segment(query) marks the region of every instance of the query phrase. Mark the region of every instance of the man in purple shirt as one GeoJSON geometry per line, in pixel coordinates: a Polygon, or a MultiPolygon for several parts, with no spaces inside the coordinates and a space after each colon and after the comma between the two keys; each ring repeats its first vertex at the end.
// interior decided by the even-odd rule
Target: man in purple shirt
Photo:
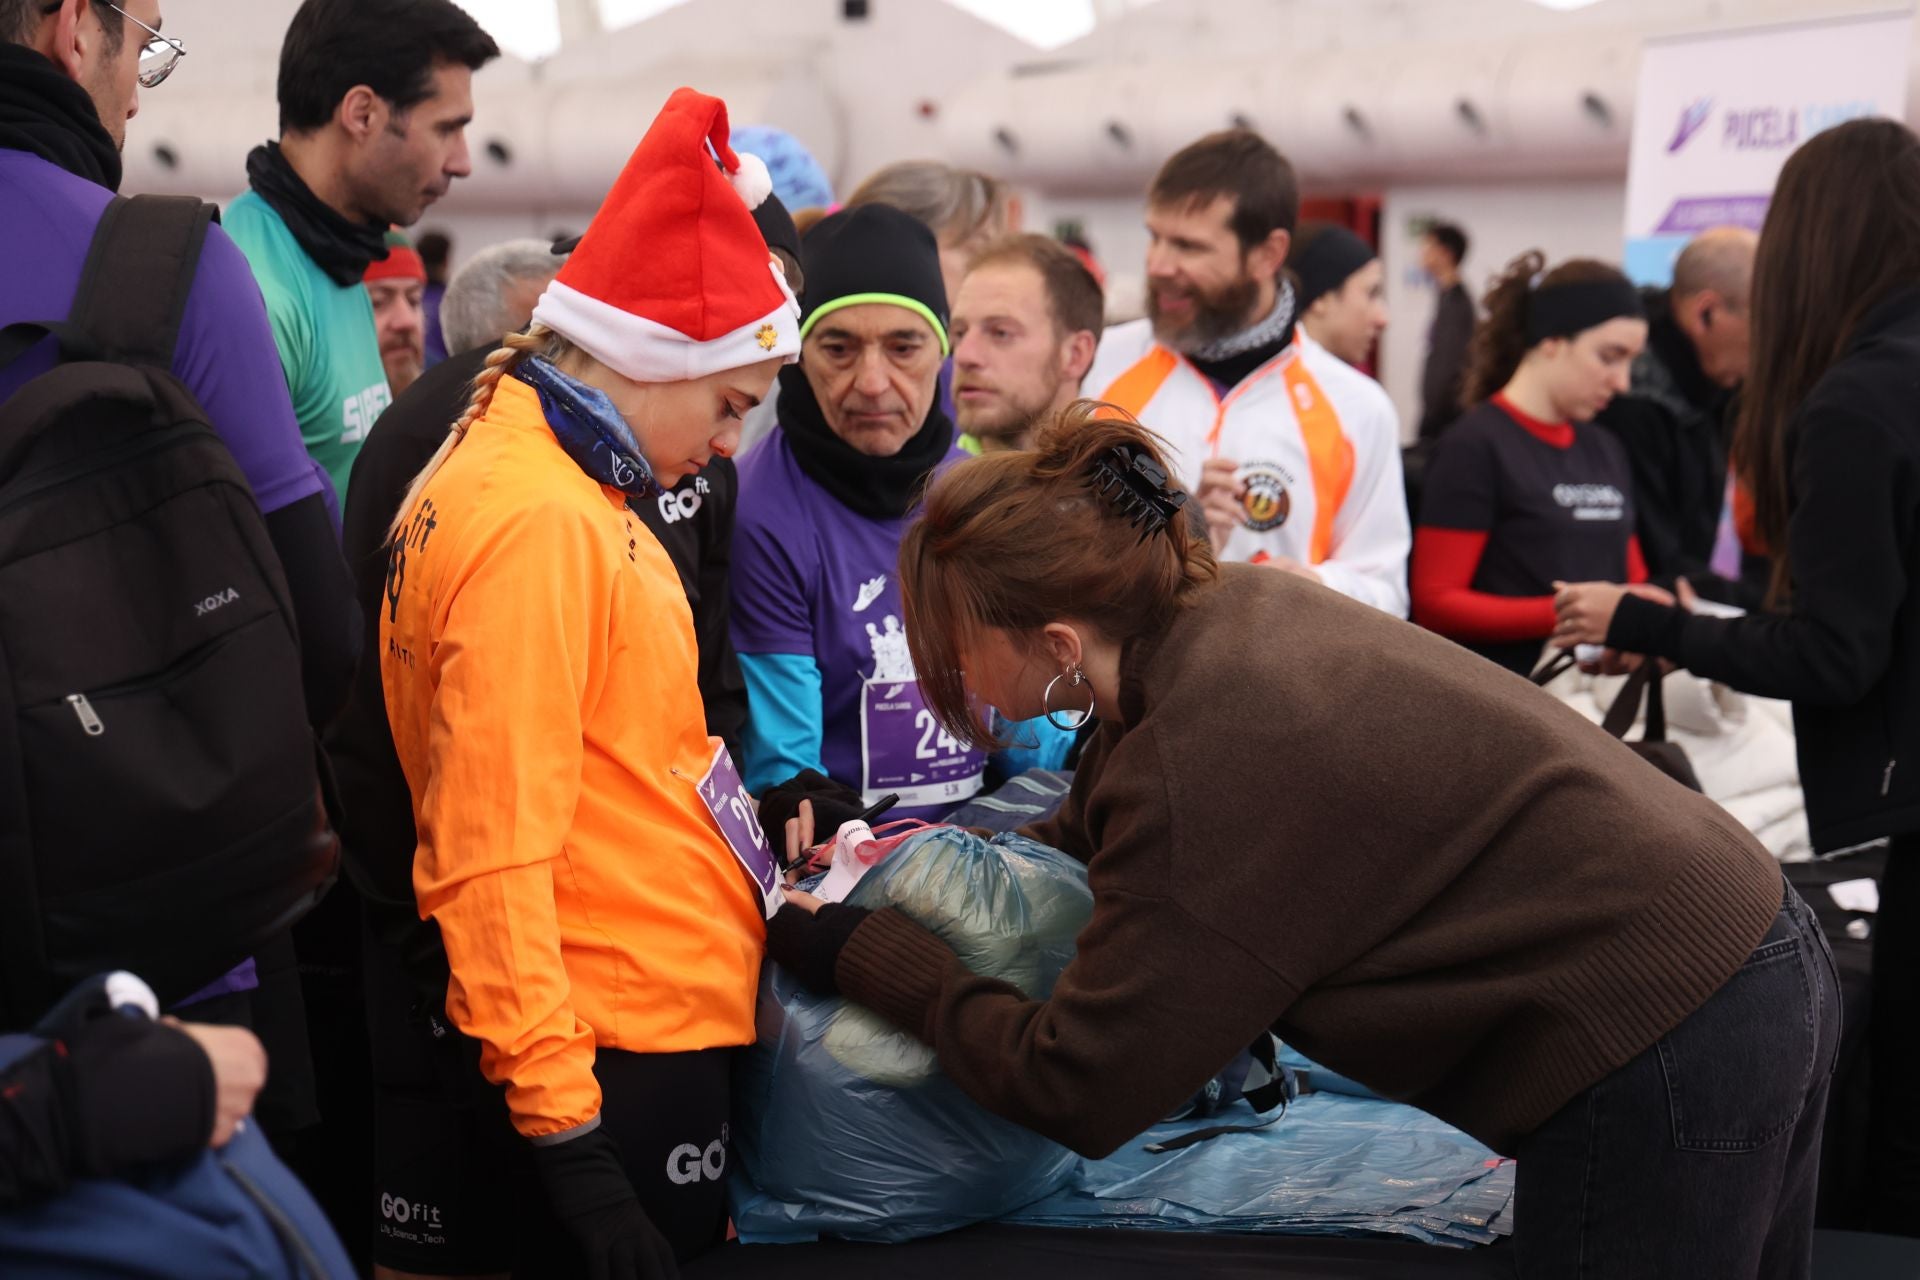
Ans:
{"type": "Polygon", "coordinates": [[[947,353],[946,302],[932,233],[898,209],[877,205],[842,211],[819,224],[802,243],[806,274],[803,362],[781,373],[778,429],[743,458],[736,532],[733,634],[749,690],[750,721],[743,737],[746,784],[757,794],[807,768],[868,794],[898,793],[909,816],[937,810],[969,798],[983,783],[985,756],[942,737],[921,701],[905,639],[895,565],[906,518],[924,481],[936,468],[965,456],[954,449],[954,427],[936,403],[936,377],[947,353]]]}
{"type": "MultiPolygon", "coordinates": [[[[142,87],[153,89],[172,71],[184,49],[164,35],[158,0],[64,0],[49,12],[36,0],[0,0],[0,276],[0,324],[64,319],[72,304],[95,229],[121,180],[120,151],[142,87]]],[[[358,652],[359,616],[338,538],[331,489],[303,447],[259,290],[237,246],[216,226],[208,230],[171,364],[243,469],[259,503],[295,605],[309,721],[323,727],[344,701],[358,652]]],[[[311,1075],[290,946],[276,944],[191,1001],[195,1019],[257,1026],[274,1061],[274,1079],[259,1108],[268,1132],[309,1123],[313,1113],[311,1075]]],[[[0,401],[56,363],[56,345],[49,338],[0,370],[0,401]]]]}
{"type": "MultiPolygon", "coordinates": [[[[897,575],[900,540],[925,483],[936,470],[967,459],[954,445],[954,425],[938,404],[938,375],[948,350],[946,300],[935,240],[923,224],[889,205],[865,205],[822,220],[802,242],[805,276],[802,361],[780,374],[779,428],[749,451],[740,464],[740,497],[734,538],[733,637],[749,693],[750,720],[742,735],[746,785],[759,795],[810,769],[873,802],[888,794],[901,797],[893,817],[937,818],[977,794],[987,782],[987,753],[958,741],[938,724],[921,695],[907,641],[897,575]]],[[[1069,739],[1036,726],[1020,728],[1033,755],[997,762],[1004,772],[1060,765],[1069,739]]]]}
{"type": "MultiPolygon", "coordinates": [[[[96,0],[66,0],[50,15],[30,0],[0,0],[0,271],[8,282],[0,294],[0,324],[62,319],[71,306],[96,225],[121,181],[120,150],[141,82],[157,85],[156,64],[179,54],[137,25],[161,26],[158,0],[126,0],[123,13],[96,0]]],[[[292,594],[299,628],[309,719],[317,728],[325,725],[343,703],[357,656],[359,629],[350,576],[339,548],[330,486],[303,446],[260,294],[245,259],[217,225],[208,232],[171,367],[200,404],[253,487],[292,594]]],[[[0,371],[0,400],[55,364],[57,351],[49,338],[0,371]]]]}

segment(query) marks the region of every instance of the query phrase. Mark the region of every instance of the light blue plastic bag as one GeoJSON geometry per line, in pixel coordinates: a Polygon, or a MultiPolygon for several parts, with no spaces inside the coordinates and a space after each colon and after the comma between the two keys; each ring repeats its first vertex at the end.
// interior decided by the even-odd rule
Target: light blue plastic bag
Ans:
{"type": "MultiPolygon", "coordinates": [[[[938,1070],[931,1050],[867,1009],[807,993],[785,972],[770,964],[761,977],[756,1044],[745,1054],[735,1082],[735,1147],[740,1163],[731,1188],[736,1229],[747,1243],[802,1241],[825,1235],[883,1241],[913,1239],[1004,1216],[1067,1185],[1080,1161],[1066,1149],[978,1107],[938,1070]]],[[[864,878],[846,901],[867,908],[897,907],[948,942],[971,970],[1014,983],[1033,998],[1045,998],[1074,953],[1073,942],[1093,907],[1084,867],[1060,852],[1015,835],[996,836],[991,843],[960,829],[943,827],[916,834],[864,878]]]]}
{"type": "Polygon", "coordinates": [[[1391,1235],[1456,1246],[1485,1244],[1511,1232],[1515,1167],[1473,1139],[1423,1111],[1385,1101],[1318,1092],[1298,1099],[1281,1125],[1221,1137],[1163,1155],[1147,1149],[1209,1121],[1166,1122],[1100,1161],[1086,1161],[1069,1184],[1047,1199],[1014,1212],[1008,1220],[1025,1226],[1352,1236],[1391,1235]]]}

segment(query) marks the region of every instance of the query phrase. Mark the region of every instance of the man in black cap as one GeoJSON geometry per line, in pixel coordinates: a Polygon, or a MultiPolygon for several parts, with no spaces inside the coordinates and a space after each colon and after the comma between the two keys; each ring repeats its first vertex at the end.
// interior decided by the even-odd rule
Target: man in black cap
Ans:
{"type": "MultiPolygon", "coordinates": [[[[436,924],[419,920],[411,876],[416,837],[409,791],[394,749],[377,661],[362,662],[349,702],[326,738],[344,811],[338,826],[351,873],[366,902],[371,935],[366,951],[368,1010],[375,1070],[376,1170],[384,1213],[399,1187],[431,1187],[438,1198],[428,1229],[395,1230],[391,1218],[375,1221],[375,1259],[392,1273],[491,1274],[507,1269],[512,1253],[507,1206],[518,1193],[539,1194],[513,1148],[489,1139],[510,1132],[500,1097],[472,1089],[478,1050],[443,1019],[449,969],[436,924]]],[[[376,655],[386,580],[386,536],[407,486],[430,459],[467,403],[472,381],[505,333],[527,325],[534,300],[580,239],[576,236],[548,247],[518,241],[482,250],[451,281],[442,311],[448,341],[465,347],[429,369],[379,417],[353,465],[342,533],[366,625],[365,653],[376,655]]],[[[746,688],[729,636],[731,554],[739,479],[732,459],[719,457],[661,497],[633,506],[674,562],[692,607],[699,654],[698,679],[710,733],[724,739],[737,760],[747,715],[746,688]]],[[[788,211],[771,195],[754,210],[754,219],[799,295],[798,236],[788,211]]]]}
{"type": "Polygon", "coordinates": [[[1338,224],[1312,221],[1303,223],[1293,245],[1288,264],[1298,282],[1297,299],[1301,327],[1308,337],[1348,364],[1364,368],[1370,364],[1376,344],[1389,319],[1384,296],[1384,271],[1376,250],[1355,233],[1338,224]]]}
{"type": "MultiPolygon", "coordinates": [[[[896,817],[937,818],[974,795],[985,785],[987,755],[938,730],[921,696],[907,644],[895,567],[907,518],[931,474],[968,457],[955,447],[955,427],[938,403],[938,373],[949,351],[947,302],[935,239],[925,225],[891,206],[857,206],[825,219],[805,239],[801,362],[781,373],[778,429],[742,457],[734,577],[733,636],[753,710],[744,738],[744,780],[756,796],[810,769],[873,802],[889,794],[900,797],[896,817]]],[[[1070,740],[1056,732],[1018,766],[1057,767],[1070,740]]]]}

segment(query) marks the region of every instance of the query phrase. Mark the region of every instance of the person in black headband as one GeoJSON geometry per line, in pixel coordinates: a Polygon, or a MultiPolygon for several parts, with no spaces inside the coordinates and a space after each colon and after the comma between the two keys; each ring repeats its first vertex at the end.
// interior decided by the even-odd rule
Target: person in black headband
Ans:
{"type": "Polygon", "coordinates": [[[1629,386],[1632,362],[1645,345],[1648,329],[1638,292],[1614,267],[1588,260],[1571,260],[1549,271],[1537,251],[1515,260],[1486,296],[1487,317],[1474,337],[1468,384],[1469,410],[1441,440],[1428,470],[1416,531],[1411,580],[1414,620],[1519,673],[1531,671],[1553,626],[1556,581],[1644,582],[1647,575],[1635,532],[1632,474],[1624,449],[1611,433],[1589,425],[1593,416],[1629,386]]]}
{"type": "Polygon", "coordinates": [[[1296,296],[1301,326],[1307,336],[1347,363],[1358,366],[1368,363],[1389,317],[1384,299],[1384,270],[1376,250],[1348,228],[1328,222],[1303,222],[1287,263],[1297,281],[1296,296]]]}
{"type": "Polygon", "coordinates": [[[1560,282],[1545,281],[1529,289],[1526,301],[1526,339],[1530,349],[1554,338],[1572,338],[1617,318],[1645,321],[1645,310],[1637,289],[1623,276],[1608,269],[1608,275],[1560,282]]]}

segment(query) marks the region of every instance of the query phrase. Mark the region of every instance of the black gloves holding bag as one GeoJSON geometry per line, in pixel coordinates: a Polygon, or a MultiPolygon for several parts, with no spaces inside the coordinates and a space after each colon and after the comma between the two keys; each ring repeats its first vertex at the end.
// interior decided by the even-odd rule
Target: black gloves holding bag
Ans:
{"type": "Polygon", "coordinates": [[[868,909],[837,903],[826,903],[815,914],[796,904],[788,902],[772,918],[767,925],[767,954],[816,995],[839,996],[835,970],[841,950],[870,913],[868,909]]]}
{"type": "Polygon", "coordinates": [[[680,1275],[672,1247],[644,1212],[622,1163],[616,1143],[602,1128],[561,1143],[534,1147],[534,1162],[556,1213],[582,1247],[588,1280],[676,1280],[680,1275]]]}

